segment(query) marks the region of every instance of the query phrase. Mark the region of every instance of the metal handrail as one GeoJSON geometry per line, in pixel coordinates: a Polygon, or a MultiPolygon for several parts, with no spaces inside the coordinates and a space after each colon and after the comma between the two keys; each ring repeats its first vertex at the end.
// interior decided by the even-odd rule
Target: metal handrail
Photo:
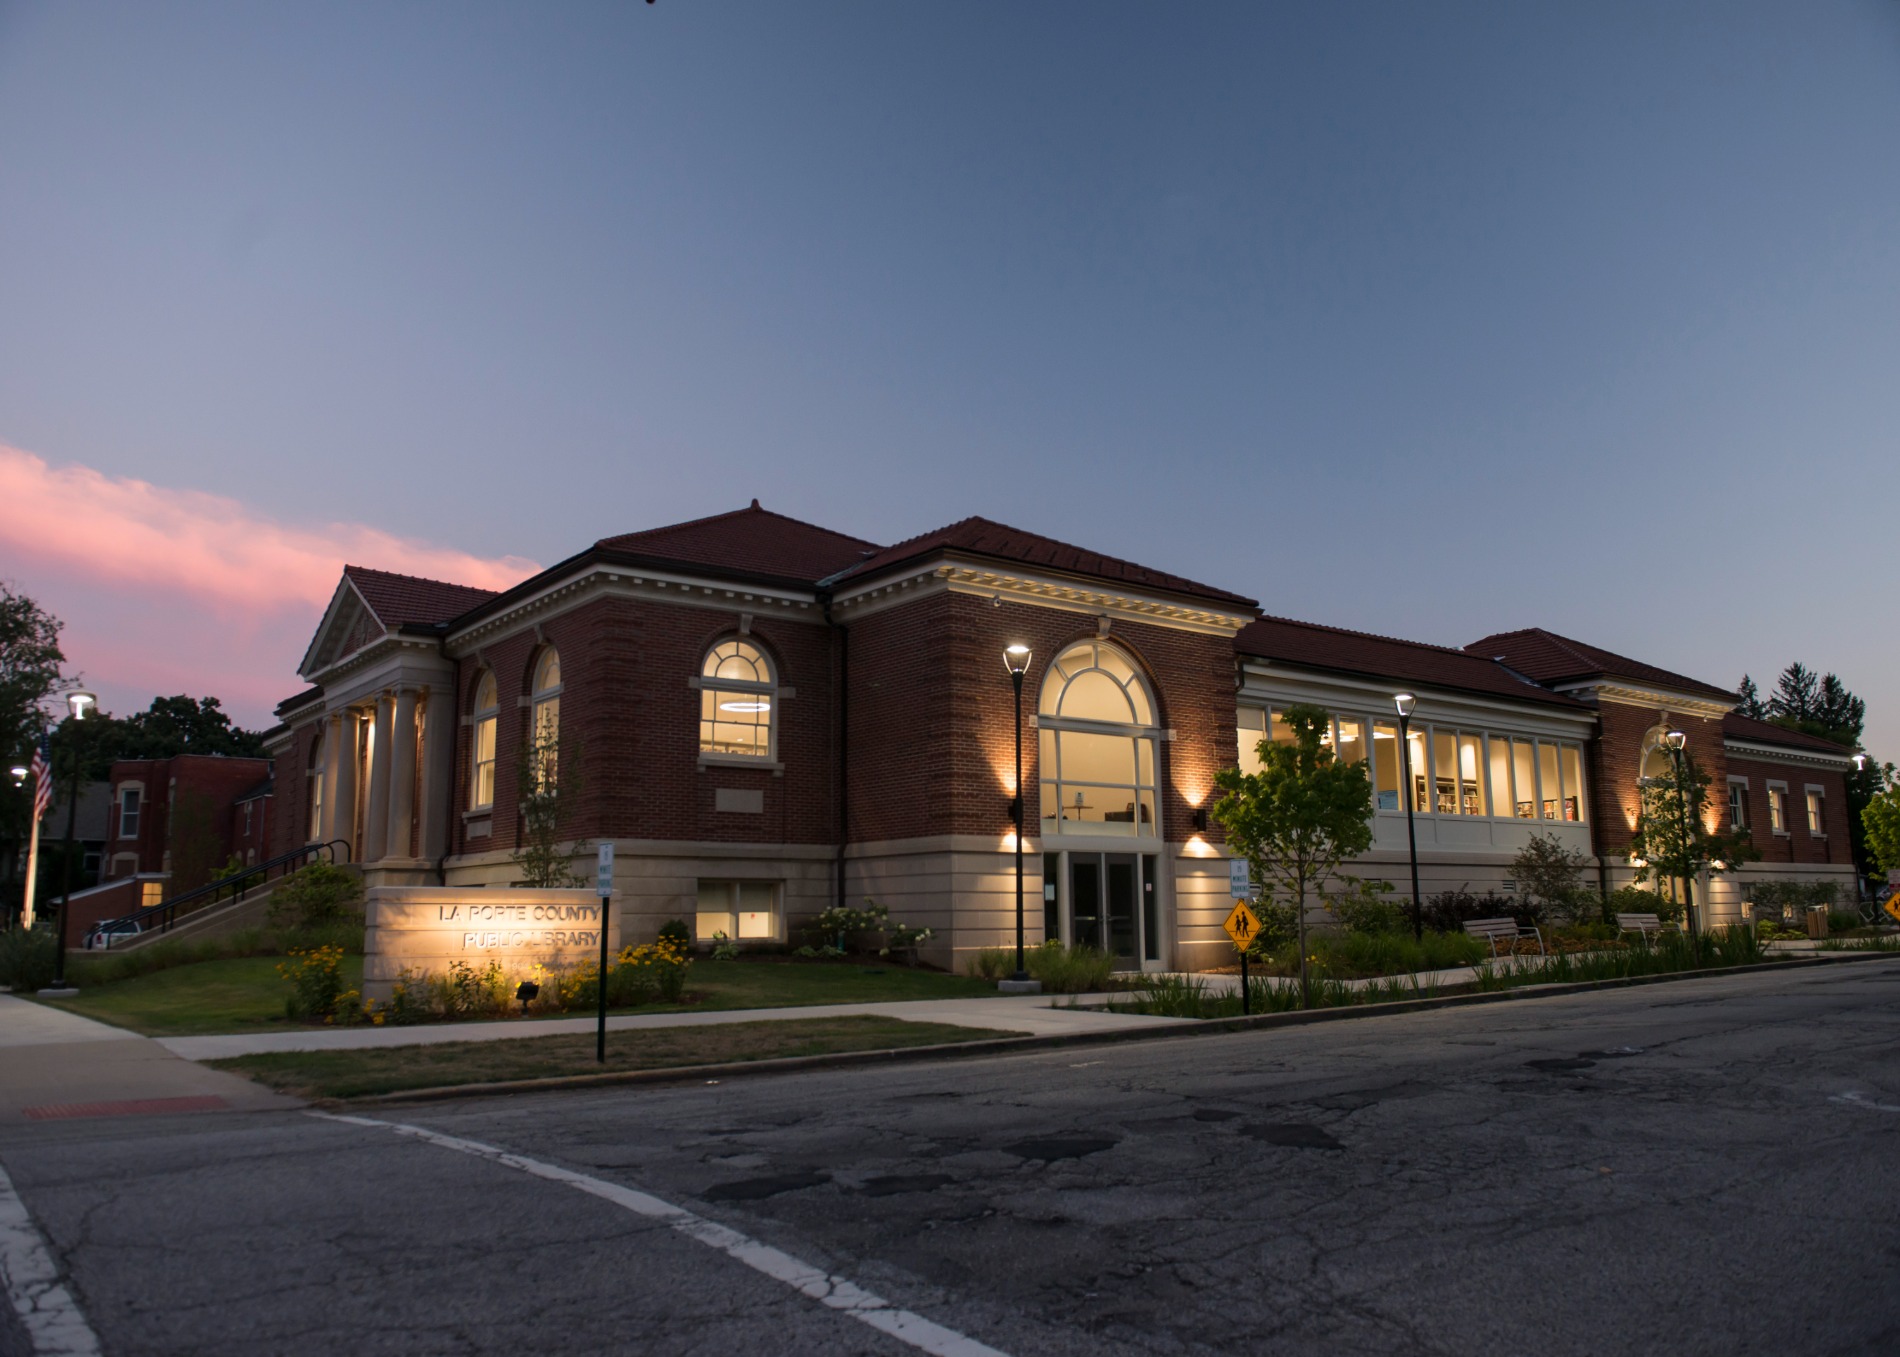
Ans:
{"type": "Polygon", "coordinates": [[[123,917],[99,922],[89,933],[103,933],[109,938],[120,932],[140,934],[152,931],[169,931],[178,921],[181,907],[190,906],[189,914],[218,903],[227,894],[233,901],[268,881],[273,869],[282,869],[278,874],[280,878],[321,856],[331,862],[350,861],[349,841],[338,839],[326,842],[309,844],[154,905],[142,907],[123,917]]]}

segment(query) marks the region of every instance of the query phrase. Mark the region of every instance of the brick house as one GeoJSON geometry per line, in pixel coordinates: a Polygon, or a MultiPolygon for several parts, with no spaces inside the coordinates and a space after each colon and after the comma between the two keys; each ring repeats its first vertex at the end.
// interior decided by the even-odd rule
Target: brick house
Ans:
{"type": "Polygon", "coordinates": [[[263,860],[270,842],[270,763],[269,759],[202,755],[179,755],[168,759],[115,761],[110,773],[111,803],[107,819],[103,880],[114,880],[135,875],[167,878],[163,895],[170,897],[204,884],[235,854],[248,863],[263,860]]]}
{"type": "MultiPolygon", "coordinates": [[[[1372,760],[1377,843],[1361,869],[1398,881],[1407,858],[1390,695],[1402,686],[1419,697],[1409,731],[1424,889],[1498,887],[1529,832],[1550,831],[1606,864],[1618,862],[1615,817],[1637,720],[1604,694],[1618,667],[1548,679],[1503,654],[1515,632],[1457,651],[1267,617],[1245,596],[978,518],[887,547],[768,512],[757,504],[729,514],[605,539],[501,594],[348,565],[299,670],[309,688],[282,704],[269,739],[279,793],[270,852],[340,839],[374,884],[506,885],[517,880],[524,750],[553,741],[572,797],[562,828],[588,843],[612,841],[626,937],[648,935],[669,918],[750,941],[791,941],[797,919],[868,895],[936,933],[936,962],[1014,937],[1015,891],[1013,696],[1003,648],[1031,648],[1022,694],[1028,931],[1109,948],[1129,967],[1195,966],[1220,956],[1219,921],[1228,908],[1225,856],[1205,815],[1217,769],[1249,758],[1285,703],[1316,700],[1335,712],[1334,747],[1372,760]]],[[[1818,749],[1753,730],[1738,734],[1761,767],[1808,767],[1833,812],[1845,806],[1818,749]]],[[[1723,753],[1729,694],[1684,679],[1667,714],[1695,722],[1696,748],[1723,753]]],[[[1844,832],[1800,844],[1849,876],[1844,832]]]]}

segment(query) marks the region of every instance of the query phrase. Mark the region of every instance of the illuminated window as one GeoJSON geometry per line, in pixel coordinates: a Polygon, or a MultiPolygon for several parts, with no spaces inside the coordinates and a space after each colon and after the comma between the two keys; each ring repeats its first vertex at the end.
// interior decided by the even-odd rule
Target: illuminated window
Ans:
{"type": "Polygon", "coordinates": [[[1375,804],[1378,810],[1399,811],[1404,809],[1401,799],[1402,781],[1400,770],[1400,744],[1397,724],[1386,721],[1376,721],[1373,727],[1373,755],[1375,790],[1375,804]]]}
{"type": "Polygon", "coordinates": [[[777,684],[769,660],[757,646],[738,638],[717,644],[704,658],[701,674],[700,754],[713,756],[765,760],[774,757],[777,684]]]}
{"type": "Polygon", "coordinates": [[[774,941],[780,938],[776,882],[699,880],[695,935],[699,941],[712,942],[716,933],[723,933],[728,940],[747,941],[774,941]]]}
{"type": "Polygon", "coordinates": [[[470,807],[477,810],[491,808],[494,802],[496,746],[498,719],[498,692],[493,674],[484,672],[477,683],[474,701],[470,807]]]}
{"type": "Polygon", "coordinates": [[[306,840],[312,843],[321,840],[323,823],[324,743],[322,729],[320,725],[313,740],[305,771],[306,800],[308,815],[306,840]]]}
{"type": "Polygon", "coordinates": [[[562,682],[560,659],[557,650],[546,648],[535,665],[532,683],[532,745],[530,756],[536,790],[542,790],[557,779],[562,682]]]}
{"type": "Polygon", "coordinates": [[[1126,656],[1106,643],[1091,641],[1073,646],[1056,659],[1042,680],[1039,711],[1041,817],[1045,833],[1159,837],[1156,796],[1157,731],[1153,703],[1145,683],[1126,656]]]}
{"type": "Polygon", "coordinates": [[[1788,834],[1787,790],[1784,784],[1769,783],[1768,793],[1771,829],[1775,834],[1788,834]]]}
{"type": "Polygon", "coordinates": [[[1805,795],[1809,834],[1815,837],[1825,837],[1824,792],[1820,786],[1807,786],[1805,795]]]}

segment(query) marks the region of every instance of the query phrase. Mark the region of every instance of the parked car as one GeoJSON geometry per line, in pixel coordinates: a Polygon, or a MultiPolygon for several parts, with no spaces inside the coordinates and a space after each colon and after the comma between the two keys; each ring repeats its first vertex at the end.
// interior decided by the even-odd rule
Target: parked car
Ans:
{"type": "Polygon", "coordinates": [[[139,935],[143,930],[141,924],[128,920],[112,920],[96,925],[85,937],[82,945],[86,950],[108,949],[115,943],[139,935]]]}

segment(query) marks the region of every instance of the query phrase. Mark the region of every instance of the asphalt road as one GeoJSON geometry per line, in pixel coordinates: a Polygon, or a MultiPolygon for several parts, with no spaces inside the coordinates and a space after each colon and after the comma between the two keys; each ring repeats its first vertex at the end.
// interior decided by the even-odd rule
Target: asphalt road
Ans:
{"type": "MultiPolygon", "coordinates": [[[[568,1353],[1183,1353],[1892,1354],[1900,1352],[1900,963],[1877,962],[1192,1040],[1159,1040],[1006,1059],[861,1069],[686,1087],[569,1093],[379,1110],[365,1115],[434,1135],[274,1111],[13,1126],[0,1133],[0,1162],[68,1276],[73,1294],[107,1354],[568,1353]]],[[[0,1354],[32,1351],[12,1317],[0,1321],[0,1354]]]]}

